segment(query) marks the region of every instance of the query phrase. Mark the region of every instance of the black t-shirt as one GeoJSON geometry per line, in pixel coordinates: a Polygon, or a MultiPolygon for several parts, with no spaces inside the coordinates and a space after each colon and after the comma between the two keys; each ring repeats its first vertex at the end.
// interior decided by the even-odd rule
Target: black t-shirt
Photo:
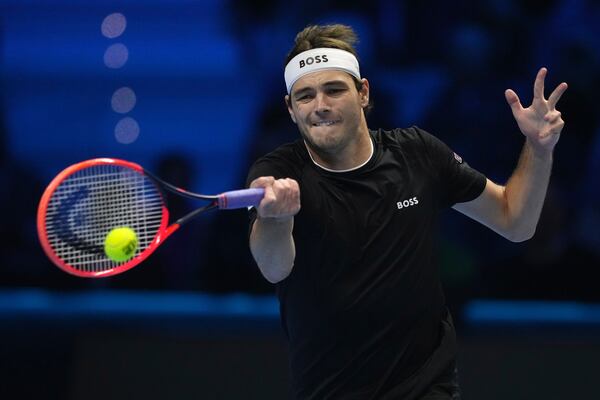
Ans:
{"type": "MultiPolygon", "coordinates": [[[[293,390],[298,399],[331,399],[411,398],[455,357],[454,329],[447,314],[437,266],[434,262],[434,241],[439,211],[457,203],[474,199],[484,190],[486,178],[470,167],[441,141],[417,127],[405,129],[371,131],[375,152],[366,164],[352,171],[332,172],[319,167],[312,161],[302,140],[282,146],[256,161],[249,172],[248,183],[260,176],[295,179],[299,183],[301,195],[301,211],[295,216],[293,234],[296,250],[295,263],[290,275],[276,285],[283,328],[288,339],[293,390]]],[[[257,213],[251,209],[250,215],[252,224],[257,213]]]]}

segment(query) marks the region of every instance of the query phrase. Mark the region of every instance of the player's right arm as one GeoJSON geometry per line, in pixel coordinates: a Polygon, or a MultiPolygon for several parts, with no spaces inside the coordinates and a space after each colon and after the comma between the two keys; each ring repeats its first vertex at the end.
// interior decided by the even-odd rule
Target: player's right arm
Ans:
{"type": "Polygon", "coordinates": [[[292,179],[276,179],[272,177],[259,177],[250,184],[251,188],[261,187],[265,189],[265,194],[260,204],[256,207],[257,217],[253,224],[250,235],[250,248],[254,258],[263,276],[271,283],[276,283],[284,279],[290,274],[294,264],[295,254],[295,246],[292,233],[294,221],[294,216],[300,211],[300,192],[298,183],[292,179]]]}

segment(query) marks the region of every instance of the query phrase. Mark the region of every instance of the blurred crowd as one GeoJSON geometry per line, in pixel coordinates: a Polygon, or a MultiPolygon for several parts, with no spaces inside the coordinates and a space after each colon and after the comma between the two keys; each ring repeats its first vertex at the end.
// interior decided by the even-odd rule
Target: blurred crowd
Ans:
{"type": "MultiPolygon", "coordinates": [[[[237,181],[242,185],[251,162],[283,143],[295,140],[298,134],[284,107],[283,61],[296,33],[308,24],[336,22],[350,24],[358,31],[362,75],[370,80],[374,108],[367,119],[370,129],[417,125],[443,140],[470,164],[496,182],[505,183],[515,166],[523,141],[504,98],[504,89],[514,88],[525,105],[531,101],[533,81],[538,68],[548,67],[547,94],[564,80],[570,86],[558,105],[566,124],[554,158],[554,169],[546,202],[535,238],[520,244],[511,243],[453,211],[443,214],[439,242],[439,261],[449,302],[456,307],[473,297],[600,301],[600,294],[595,284],[600,276],[600,188],[596,173],[600,167],[600,111],[594,95],[600,93],[600,4],[592,0],[496,0],[445,2],[378,0],[368,2],[338,1],[301,2],[297,5],[275,0],[230,1],[227,7],[230,34],[239,41],[248,76],[265,84],[257,98],[263,103],[250,132],[255,137],[237,181]]],[[[1,223],[0,282],[1,287],[43,287],[59,289],[121,288],[270,293],[274,288],[260,277],[247,246],[248,223],[245,211],[215,213],[192,223],[164,244],[145,264],[122,275],[100,280],[76,279],[58,270],[44,257],[36,236],[35,209],[45,185],[12,156],[3,118],[0,136],[1,223]]],[[[196,172],[185,157],[177,154],[162,154],[151,169],[167,181],[186,188],[196,172]]],[[[170,205],[175,216],[194,206],[179,198],[170,205]]]]}

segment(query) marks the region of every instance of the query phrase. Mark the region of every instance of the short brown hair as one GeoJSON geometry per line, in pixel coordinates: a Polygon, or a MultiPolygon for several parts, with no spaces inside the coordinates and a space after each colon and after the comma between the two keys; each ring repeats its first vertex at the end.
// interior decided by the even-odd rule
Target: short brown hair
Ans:
{"type": "MultiPolygon", "coordinates": [[[[309,25],[296,35],[294,45],[286,57],[285,66],[297,55],[305,51],[317,48],[335,48],[347,51],[351,53],[358,59],[359,59],[355,46],[358,42],[358,36],[351,26],[340,24],[332,24],[328,25],[309,25]]],[[[363,85],[362,81],[353,76],[353,80],[358,91],[362,89],[363,85]]],[[[365,110],[366,113],[373,107],[370,99],[369,103],[365,110]]]]}
{"type": "Polygon", "coordinates": [[[349,26],[337,24],[331,25],[309,25],[296,35],[294,46],[288,54],[286,58],[285,65],[298,54],[305,51],[316,48],[335,48],[347,51],[351,53],[359,59],[354,46],[358,42],[358,38],[353,29],[349,26]]]}

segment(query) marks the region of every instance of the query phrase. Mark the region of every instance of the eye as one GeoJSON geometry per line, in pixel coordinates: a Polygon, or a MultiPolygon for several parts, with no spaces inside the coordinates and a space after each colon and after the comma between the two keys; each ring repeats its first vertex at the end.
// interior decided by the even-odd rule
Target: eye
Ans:
{"type": "Polygon", "coordinates": [[[299,102],[306,101],[310,101],[308,100],[312,99],[312,95],[308,94],[304,94],[296,98],[296,101],[301,101],[299,102]]]}
{"type": "Polygon", "coordinates": [[[332,88],[328,89],[327,93],[331,95],[335,95],[340,94],[345,91],[345,88],[332,88]]]}

